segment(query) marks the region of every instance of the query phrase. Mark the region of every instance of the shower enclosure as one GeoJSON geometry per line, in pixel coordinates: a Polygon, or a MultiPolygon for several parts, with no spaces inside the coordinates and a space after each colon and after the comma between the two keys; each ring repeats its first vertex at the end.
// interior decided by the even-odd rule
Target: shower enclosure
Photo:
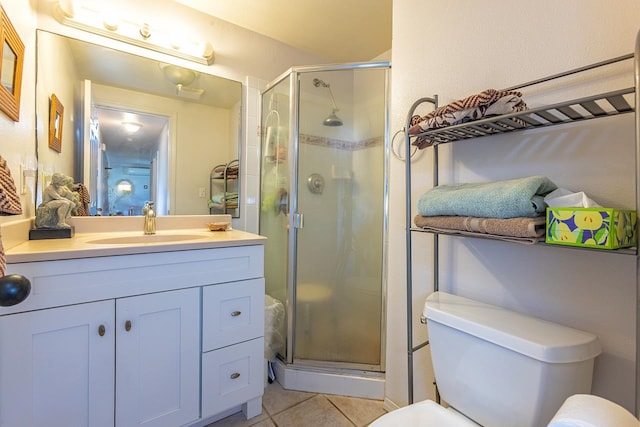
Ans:
{"type": "Polygon", "coordinates": [[[268,238],[265,249],[266,292],[284,304],[286,315],[279,336],[283,336],[277,352],[285,366],[333,373],[358,372],[369,375],[384,371],[384,307],[385,285],[383,272],[386,246],[388,113],[387,109],[389,64],[385,62],[293,68],[268,85],[262,94],[262,141],[260,233],[268,238]]]}

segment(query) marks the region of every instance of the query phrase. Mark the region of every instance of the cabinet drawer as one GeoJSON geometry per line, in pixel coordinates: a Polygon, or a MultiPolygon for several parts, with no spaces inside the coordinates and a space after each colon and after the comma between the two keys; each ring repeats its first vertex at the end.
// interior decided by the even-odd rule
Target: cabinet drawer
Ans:
{"type": "Polygon", "coordinates": [[[203,352],[209,351],[236,343],[253,339],[264,335],[264,278],[241,281],[203,287],[203,335],[202,340],[203,352]]]}
{"type": "Polygon", "coordinates": [[[202,418],[206,418],[244,403],[262,395],[264,390],[264,341],[262,337],[256,339],[202,354],[202,418]]]}
{"type": "Polygon", "coordinates": [[[70,259],[55,261],[49,261],[8,264],[7,274],[22,274],[31,281],[32,289],[28,298],[22,303],[9,307],[0,307],[0,315],[93,301],[111,299],[142,294],[245,280],[263,277],[264,267],[264,245],[245,246],[139,254],[110,257],[99,256],[92,258],[70,259]]]}

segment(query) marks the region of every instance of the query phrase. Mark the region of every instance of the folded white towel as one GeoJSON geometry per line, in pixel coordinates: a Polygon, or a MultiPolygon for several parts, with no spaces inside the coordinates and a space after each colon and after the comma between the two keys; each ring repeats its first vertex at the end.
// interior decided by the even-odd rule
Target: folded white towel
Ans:
{"type": "Polygon", "coordinates": [[[568,398],[560,408],[547,427],[640,427],[640,421],[634,417],[631,413],[619,405],[610,401],[594,395],[576,394],[568,398]]]}

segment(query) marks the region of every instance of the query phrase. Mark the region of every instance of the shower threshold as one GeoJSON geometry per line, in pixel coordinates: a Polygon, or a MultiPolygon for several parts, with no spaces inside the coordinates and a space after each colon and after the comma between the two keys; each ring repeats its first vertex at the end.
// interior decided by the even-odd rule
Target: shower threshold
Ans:
{"type": "Polygon", "coordinates": [[[335,394],[347,396],[382,400],[384,397],[385,373],[361,370],[338,368],[333,364],[326,362],[321,363],[305,361],[297,361],[293,364],[286,364],[278,358],[273,364],[277,381],[286,389],[293,390],[329,394],[335,394]]]}

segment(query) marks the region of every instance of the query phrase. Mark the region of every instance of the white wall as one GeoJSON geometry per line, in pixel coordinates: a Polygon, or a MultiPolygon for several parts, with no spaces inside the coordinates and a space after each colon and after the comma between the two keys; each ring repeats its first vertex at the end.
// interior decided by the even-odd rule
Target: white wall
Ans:
{"type": "MultiPolygon", "coordinates": [[[[480,4],[471,0],[446,1],[396,0],[393,7],[392,90],[391,133],[404,126],[406,113],[416,98],[438,94],[441,105],[491,87],[498,89],[632,52],[640,24],[640,4],[632,0],[618,1],[615,6],[598,0],[536,1],[494,0],[480,4]]],[[[636,296],[636,257],[543,247],[531,247],[487,241],[442,238],[441,289],[503,306],[596,333],[605,349],[596,362],[593,391],[632,410],[635,406],[636,296]]],[[[538,174],[548,175],[558,185],[587,192],[607,206],[631,208],[635,207],[633,117],[629,115],[595,122],[524,133],[442,146],[440,183],[455,181],[483,181],[538,174]]],[[[392,158],[391,181],[386,403],[390,407],[407,404],[405,301],[405,196],[404,163],[392,158]]],[[[425,327],[417,323],[431,276],[431,236],[415,236],[414,327],[417,343],[425,338],[425,327]]],[[[419,195],[432,186],[431,150],[422,150],[413,162],[413,210],[419,195]]],[[[415,400],[433,398],[432,375],[429,368],[428,349],[416,353],[415,400]]],[[[633,86],[630,61],[621,73],[596,81],[622,81],[626,87],[633,86]]],[[[590,89],[571,79],[571,96],[590,89]]],[[[532,106],[539,105],[542,95],[529,96],[524,99],[532,106]]],[[[568,92],[554,89],[551,95],[561,98],[568,92]]]]}
{"type": "MultiPolygon", "coordinates": [[[[32,29],[35,27],[36,17],[28,2],[14,0],[10,1],[2,0],[1,4],[25,46],[20,107],[20,120],[15,122],[0,112],[0,133],[2,137],[0,145],[0,154],[7,162],[17,186],[19,186],[20,165],[25,163],[26,157],[35,155],[35,107],[34,103],[35,95],[35,33],[32,29]]],[[[33,187],[20,197],[24,213],[20,216],[0,216],[0,224],[17,219],[34,215],[35,211],[33,207],[34,194],[33,187]]],[[[32,178],[29,185],[33,184],[32,178]]]]}
{"type": "Polygon", "coordinates": [[[49,182],[51,178],[45,178],[45,170],[48,177],[55,172],[60,172],[70,176],[74,175],[74,154],[76,150],[74,134],[74,120],[76,120],[76,100],[81,98],[78,92],[80,83],[68,44],[63,42],[59,39],[43,37],[38,42],[40,49],[43,53],[42,60],[38,62],[37,99],[50,99],[54,93],[64,108],[61,149],[59,153],[48,146],[50,103],[43,102],[39,104],[37,114],[43,124],[37,128],[37,136],[39,143],[38,160],[40,172],[39,183],[41,190],[43,182],[49,182]]]}

